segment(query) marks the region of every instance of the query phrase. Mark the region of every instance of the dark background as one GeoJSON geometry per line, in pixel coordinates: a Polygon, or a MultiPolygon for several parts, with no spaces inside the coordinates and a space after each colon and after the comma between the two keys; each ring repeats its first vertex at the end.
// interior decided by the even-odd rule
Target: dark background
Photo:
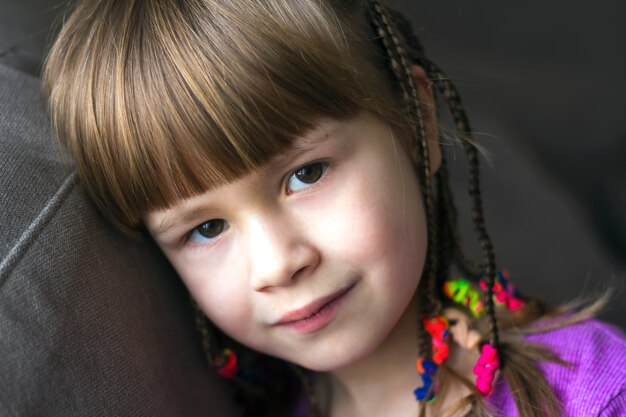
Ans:
{"type": "MultiPolygon", "coordinates": [[[[455,0],[439,1],[391,0],[387,3],[404,12],[411,20],[430,57],[444,69],[460,89],[477,139],[489,155],[489,163],[482,161],[487,226],[493,238],[498,264],[511,270],[511,278],[524,292],[540,295],[555,302],[592,295],[611,287],[614,294],[613,302],[602,317],[626,326],[625,284],[626,280],[626,78],[626,2],[614,0],[591,3],[579,1],[542,1],[512,2],[455,0]]],[[[475,241],[470,221],[468,198],[463,198],[459,208],[463,223],[463,238],[471,243],[475,241]]],[[[459,149],[449,154],[454,176],[461,171],[464,154],[459,149]]],[[[466,197],[466,179],[462,173],[453,177],[458,197],[466,197]]]]}
{"type": "MultiPolygon", "coordinates": [[[[626,326],[625,284],[626,280],[626,80],[626,2],[616,0],[595,2],[545,1],[510,2],[453,0],[445,1],[388,0],[388,4],[404,12],[411,20],[430,57],[450,75],[462,94],[475,132],[487,156],[482,165],[486,220],[496,247],[498,264],[511,270],[511,278],[523,292],[540,295],[555,303],[579,296],[591,296],[610,288],[615,299],[601,317],[626,326]]],[[[38,73],[45,47],[54,32],[52,23],[67,2],[43,0],[0,1],[0,62],[33,74],[38,73]]],[[[454,186],[458,194],[463,240],[474,242],[469,216],[462,149],[448,146],[454,186]]]]}

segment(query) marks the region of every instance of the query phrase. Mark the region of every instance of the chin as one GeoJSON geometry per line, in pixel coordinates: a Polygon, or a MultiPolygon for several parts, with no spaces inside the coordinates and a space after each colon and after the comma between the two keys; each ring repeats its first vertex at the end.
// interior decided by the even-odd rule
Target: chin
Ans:
{"type": "Polygon", "coordinates": [[[375,351],[382,341],[374,341],[369,343],[362,337],[355,337],[345,343],[331,341],[319,343],[313,351],[304,352],[299,356],[295,358],[288,358],[287,360],[315,372],[332,372],[353,366],[364,360],[375,351]]]}

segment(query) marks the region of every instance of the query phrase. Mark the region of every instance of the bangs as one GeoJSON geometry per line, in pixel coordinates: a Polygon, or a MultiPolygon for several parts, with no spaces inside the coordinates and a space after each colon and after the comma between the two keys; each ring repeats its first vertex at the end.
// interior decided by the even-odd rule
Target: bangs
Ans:
{"type": "Polygon", "coordinates": [[[366,83],[367,61],[354,59],[355,43],[363,43],[365,36],[349,30],[341,17],[318,2],[295,1],[289,6],[268,0],[237,1],[230,3],[199,1],[177,2],[175,7],[164,2],[134,0],[132,8],[114,0],[103,6],[89,3],[73,15],[64,28],[49,58],[46,79],[55,79],[55,88],[50,92],[51,114],[57,133],[75,158],[78,172],[92,198],[107,216],[122,229],[138,225],[147,211],[162,209],[257,170],[275,156],[287,150],[294,139],[307,133],[320,117],[349,118],[362,108],[374,107],[371,98],[385,95],[366,83]],[[76,78],[58,82],[61,73],[81,74],[76,78]],[[81,36],[84,44],[79,47],[73,42],[81,36]],[[64,50],[64,55],[55,55],[55,50],[64,50]]]}
{"type": "MultiPolygon", "coordinates": [[[[341,61],[333,69],[326,66],[328,59],[317,55],[324,52],[319,39],[298,39],[299,47],[294,48],[294,28],[284,27],[277,31],[277,25],[287,23],[264,21],[266,28],[257,21],[245,21],[236,10],[205,10],[194,10],[187,30],[171,30],[164,34],[172,37],[155,43],[150,41],[159,38],[151,22],[138,18],[148,32],[138,38],[145,40],[143,44],[129,45],[125,105],[131,118],[123,129],[130,134],[124,141],[137,146],[128,153],[128,167],[136,167],[136,172],[129,172],[124,194],[138,197],[128,205],[137,208],[137,212],[163,208],[216,186],[229,182],[261,167],[273,157],[287,149],[295,137],[306,133],[319,116],[348,117],[356,111],[355,94],[347,84],[334,83],[338,79],[349,79],[351,75],[341,61]]],[[[161,14],[162,24],[172,26],[184,17],[161,14]]],[[[333,51],[332,55],[340,56],[340,51],[333,51]]]]}

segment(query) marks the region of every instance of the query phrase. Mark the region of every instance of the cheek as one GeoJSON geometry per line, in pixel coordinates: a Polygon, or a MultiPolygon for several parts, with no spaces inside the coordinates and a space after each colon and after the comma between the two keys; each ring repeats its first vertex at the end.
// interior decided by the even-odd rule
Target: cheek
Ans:
{"type": "Polygon", "coordinates": [[[324,209],[325,217],[319,221],[320,239],[324,240],[324,247],[349,261],[362,263],[382,259],[401,263],[395,267],[406,265],[412,268],[420,266],[414,263],[422,264],[426,253],[427,229],[419,189],[415,180],[403,174],[405,179],[400,181],[396,175],[356,177],[341,190],[336,191],[331,207],[324,209]]]}
{"type": "Polygon", "coordinates": [[[245,284],[241,278],[241,271],[237,271],[237,263],[217,262],[204,258],[194,260],[182,259],[172,262],[179,275],[192,296],[203,310],[212,323],[236,339],[241,339],[247,332],[245,325],[249,320],[251,308],[248,302],[248,293],[245,284]],[[231,267],[226,267],[227,263],[231,267]]]}

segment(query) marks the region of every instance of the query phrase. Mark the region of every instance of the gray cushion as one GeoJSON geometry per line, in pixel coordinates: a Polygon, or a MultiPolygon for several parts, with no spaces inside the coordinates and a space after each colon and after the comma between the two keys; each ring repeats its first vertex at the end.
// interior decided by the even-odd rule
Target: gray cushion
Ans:
{"type": "Polygon", "coordinates": [[[95,211],[78,185],[70,166],[55,148],[41,102],[37,79],[0,64],[0,416],[176,416],[229,416],[224,387],[207,368],[196,335],[186,292],[153,244],[132,243],[115,233],[95,211]]]}

